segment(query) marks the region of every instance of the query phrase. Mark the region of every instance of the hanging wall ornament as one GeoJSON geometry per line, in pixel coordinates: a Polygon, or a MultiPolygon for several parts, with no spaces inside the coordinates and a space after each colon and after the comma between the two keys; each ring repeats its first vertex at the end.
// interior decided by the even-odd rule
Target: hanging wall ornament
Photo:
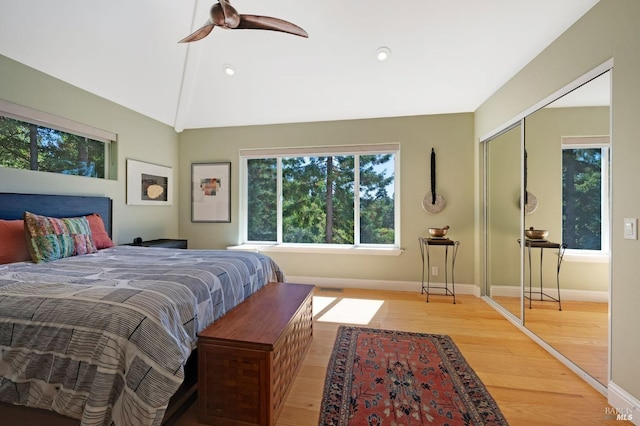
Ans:
{"type": "Polygon", "coordinates": [[[538,206],[538,202],[537,197],[533,194],[531,192],[527,191],[525,194],[525,201],[524,210],[525,214],[529,214],[534,212],[537,208],[538,206]]]}
{"type": "MultiPolygon", "coordinates": [[[[524,213],[527,214],[533,213],[538,207],[538,201],[536,196],[532,193],[528,191],[528,155],[526,149],[524,151],[524,193],[525,197],[524,202],[524,213]]],[[[520,199],[518,199],[518,207],[520,207],[520,199]]]]}
{"type": "Polygon", "coordinates": [[[434,150],[432,147],[431,156],[431,191],[426,194],[422,201],[422,207],[425,212],[434,214],[440,212],[444,209],[445,205],[445,200],[440,194],[436,193],[436,155],[434,150]]]}

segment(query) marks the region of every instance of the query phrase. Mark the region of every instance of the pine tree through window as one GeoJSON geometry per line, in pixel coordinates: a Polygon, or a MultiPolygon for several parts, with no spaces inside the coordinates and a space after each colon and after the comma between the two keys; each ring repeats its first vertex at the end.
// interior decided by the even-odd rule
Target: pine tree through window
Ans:
{"type": "Polygon", "coordinates": [[[116,179],[115,172],[115,165],[110,165],[109,158],[115,159],[115,134],[50,114],[0,100],[0,167],[30,170],[100,178],[116,179]]]}
{"type": "Polygon", "coordinates": [[[369,146],[361,152],[344,154],[345,149],[313,155],[287,155],[286,151],[272,157],[244,158],[245,201],[246,243],[325,244],[359,246],[365,245],[398,247],[396,219],[397,215],[396,184],[398,149],[372,153],[369,146]]]}
{"type": "Polygon", "coordinates": [[[562,161],[562,215],[563,243],[567,244],[569,250],[575,250],[599,252],[608,252],[609,191],[608,187],[609,163],[609,154],[608,137],[590,138],[575,138],[563,138],[562,161]]]}

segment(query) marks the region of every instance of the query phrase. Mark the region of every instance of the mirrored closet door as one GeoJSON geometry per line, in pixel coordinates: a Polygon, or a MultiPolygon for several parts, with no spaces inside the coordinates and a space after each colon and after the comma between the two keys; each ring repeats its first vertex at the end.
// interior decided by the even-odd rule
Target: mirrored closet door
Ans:
{"type": "Polygon", "coordinates": [[[609,178],[612,166],[609,161],[610,141],[611,70],[604,65],[561,90],[558,95],[525,113],[502,130],[484,140],[485,252],[485,293],[503,310],[578,368],[604,388],[608,379],[609,306],[610,268],[609,178]],[[545,235],[533,244],[524,235],[528,228],[547,231],[545,235]]]}
{"type": "Polygon", "coordinates": [[[514,316],[521,319],[522,295],[521,289],[520,268],[521,253],[518,242],[520,236],[521,218],[519,202],[521,183],[521,125],[517,123],[484,143],[485,155],[485,178],[486,270],[487,294],[496,302],[514,316]]]}
{"type": "MultiPolygon", "coordinates": [[[[542,302],[537,294],[532,299],[531,309],[525,301],[524,325],[530,330],[605,386],[607,382],[608,352],[608,296],[610,280],[609,257],[609,209],[610,89],[610,72],[606,72],[539,110],[525,117],[525,144],[527,156],[527,188],[537,198],[537,209],[525,215],[525,229],[532,228],[548,230],[547,241],[567,244],[557,277],[557,249],[545,249],[542,266],[539,261],[539,250],[533,250],[532,277],[534,289],[542,280],[544,293],[553,298],[558,298],[556,282],[559,278],[560,304],[545,296],[542,302]]],[[[525,290],[528,285],[529,274],[525,269],[525,290]]]]}

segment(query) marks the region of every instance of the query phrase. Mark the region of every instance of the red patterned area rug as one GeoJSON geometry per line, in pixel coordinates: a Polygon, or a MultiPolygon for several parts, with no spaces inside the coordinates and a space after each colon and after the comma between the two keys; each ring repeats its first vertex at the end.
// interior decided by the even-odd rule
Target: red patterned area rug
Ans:
{"type": "Polygon", "coordinates": [[[328,368],[323,395],[319,424],[337,426],[398,425],[410,426],[421,425],[508,425],[496,403],[449,336],[344,326],[340,326],[328,368]]]}

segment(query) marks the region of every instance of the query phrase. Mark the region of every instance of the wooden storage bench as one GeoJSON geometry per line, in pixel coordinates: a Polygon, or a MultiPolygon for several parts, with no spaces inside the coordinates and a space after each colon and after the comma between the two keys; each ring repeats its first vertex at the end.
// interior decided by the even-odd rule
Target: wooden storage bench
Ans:
{"type": "Polygon", "coordinates": [[[199,334],[198,353],[198,422],[214,425],[274,425],[283,406],[290,386],[312,340],[312,296],[314,285],[283,283],[269,283],[199,334]]]}

